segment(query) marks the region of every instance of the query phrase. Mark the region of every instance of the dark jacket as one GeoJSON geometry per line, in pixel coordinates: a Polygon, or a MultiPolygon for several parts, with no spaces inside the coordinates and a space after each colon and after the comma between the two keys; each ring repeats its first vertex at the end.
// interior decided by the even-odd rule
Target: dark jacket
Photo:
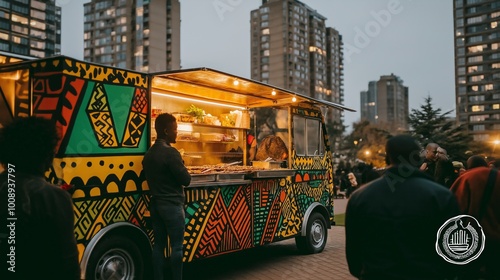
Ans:
{"type": "Polygon", "coordinates": [[[460,214],[456,199],[449,190],[432,181],[429,177],[414,167],[406,166],[396,166],[388,169],[382,177],[365,185],[353,193],[348,203],[346,211],[346,256],[351,274],[362,279],[444,279],[446,275],[454,274],[451,270],[452,265],[445,262],[436,252],[435,247],[437,232],[447,219],[460,214]]]}
{"type": "Polygon", "coordinates": [[[0,194],[1,204],[0,218],[3,225],[10,224],[12,228],[0,227],[1,268],[0,279],[46,279],[80,279],[79,270],[78,253],[74,231],[74,215],[73,206],[70,195],[64,190],[50,184],[42,177],[13,173],[9,182],[5,171],[0,177],[0,194]],[[6,263],[13,258],[4,259],[8,254],[12,255],[13,250],[15,255],[15,274],[6,270],[14,263],[6,263]],[[15,198],[15,207],[7,202],[12,202],[15,198]],[[12,220],[13,216],[17,220],[12,220]]]}
{"type": "Polygon", "coordinates": [[[172,147],[163,139],[157,139],[145,155],[143,161],[143,166],[146,178],[152,197],[158,201],[162,201],[179,205],[184,205],[185,196],[183,186],[188,186],[191,181],[191,177],[183,163],[182,157],[176,149],[172,147]]]}

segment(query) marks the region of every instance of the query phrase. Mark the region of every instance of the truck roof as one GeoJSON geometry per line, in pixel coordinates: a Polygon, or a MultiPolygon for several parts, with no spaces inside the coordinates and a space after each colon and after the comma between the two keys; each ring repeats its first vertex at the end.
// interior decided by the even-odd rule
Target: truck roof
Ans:
{"type": "Polygon", "coordinates": [[[247,108],[265,107],[272,106],[289,105],[295,103],[307,103],[319,106],[324,106],[354,112],[355,110],[339,104],[324,100],[317,99],[298,93],[253,80],[237,76],[220,71],[204,67],[196,68],[150,73],[152,80],[152,93],[166,94],[170,93],[183,94],[187,97],[211,100],[213,100],[247,108]]]}

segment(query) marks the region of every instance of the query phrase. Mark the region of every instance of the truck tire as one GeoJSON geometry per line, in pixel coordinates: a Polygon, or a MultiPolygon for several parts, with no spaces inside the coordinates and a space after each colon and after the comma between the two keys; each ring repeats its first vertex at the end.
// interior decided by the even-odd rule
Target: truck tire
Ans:
{"type": "Polygon", "coordinates": [[[87,280],[103,280],[126,279],[143,279],[144,267],[144,257],[138,247],[137,244],[128,238],[120,236],[110,236],[98,242],[91,255],[87,267],[85,274],[87,280]]]}
{"type": "Polygon", "coordinates": [[[304,254],[310,254],[319,253],[323,251],[326,245],[327,241],[328,233],[326,223],[324,216],[317,212],[313,212],[310,216],[308,220],[305,236],[297,236],[295,239],[297,248],[304,254]]]}

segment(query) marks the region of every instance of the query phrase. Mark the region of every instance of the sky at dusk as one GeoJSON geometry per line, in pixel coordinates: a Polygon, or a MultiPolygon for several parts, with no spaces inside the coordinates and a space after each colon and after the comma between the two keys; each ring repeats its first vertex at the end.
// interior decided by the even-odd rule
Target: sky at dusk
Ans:
{"type": "MultiPolygon", "coordinates": [[[[326,25],[337,29],[343,37],[344,47],[344,104],[358,112],[344,112],[345,124],[352,128],[352,123],[360,119],[360,92],[368,89],[368,82],[378,80],[380,76],[394,74],[400,77],[409,89],[409,109],[419,109],[428,95],[432,97],[435,108],[441,108],[444,112],[455,109],[453,29],[453,6],[451,0],[303,0],[302,2],[327,18],[326,25]]],[[[208,67],[250,79],[250,10],[258,9],[262,2],[258,0],[181,0],[181,68],[208,67]]],[[[90,2],[85,0],[56,0],[57,4],[62,7],[62,54],[79,59],[83,59],[83,3],[90,2]]],[[[450,116],[455,116],[454,110],[450,116]]]]}

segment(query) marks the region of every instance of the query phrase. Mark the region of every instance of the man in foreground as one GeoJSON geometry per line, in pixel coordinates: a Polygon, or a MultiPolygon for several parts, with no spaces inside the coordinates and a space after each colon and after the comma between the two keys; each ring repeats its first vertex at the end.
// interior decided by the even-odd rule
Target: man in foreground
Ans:
{"type": "Polygon", "coordinates": [[[58,136],[55,124],[51,120],[35,117],[15,118],[13,122],[0,129],[0,161],[5,171],[0,176],[0,220],[3,224],[0,228],[1,268],[0,279],[59,279],[63,280],[80,279],[79,270],[78,253],[74,231],[74,217],[73,206],[70,195],[66,191],[47,182],[44,175],[52,164],[58,140],[58,136]]]}
{"type": "Polygon", "coordinates": [[[447,263],[436,253],[435,246],[437,233],[441,225],[450,218],[460,214],[456,199],[449,190],[432,181],[433,180],[417,168],[420,164],[419,155],[420,147],[412,137],[405,135],[400,135],[391,138],[387,141],[386,148],[387,160],[389,167],[382,177],[363,186],[353,193],[348,203],[346,211],[346,256],[351,274],[361,279],[445,279],[453,275],[452,265],[447,263]]]}

